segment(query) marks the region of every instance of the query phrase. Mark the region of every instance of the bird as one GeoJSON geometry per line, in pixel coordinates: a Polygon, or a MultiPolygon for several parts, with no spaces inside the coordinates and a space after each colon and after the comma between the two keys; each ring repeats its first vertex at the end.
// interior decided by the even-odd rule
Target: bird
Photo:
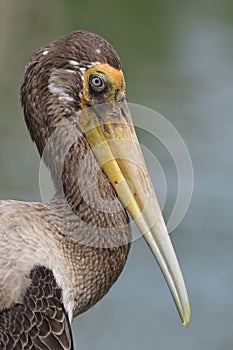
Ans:
{"type": "Polygon", "coordinates": [[[28,202],[13,200],[0,200],[0,350],[23,349],[63,350],[74,349],[71,327],[72,320],[96,304],[109,290],[118,278],[124,267],[131,247],[132,236],[130,218],[136,223],[158,263],[167,282],[183,324],[187,326],[190,320],[189,299],[181,270],[166,227],[143,157],[126,100],[126,85],[120,59],[114,48],[102,37],[86,30],[77,30],[42,47],[32,55],[26,65],[20,92],[20,98],[26,125],[42,159],[49,171],[54,185],[54,195],[48,201],[28,202]]]}

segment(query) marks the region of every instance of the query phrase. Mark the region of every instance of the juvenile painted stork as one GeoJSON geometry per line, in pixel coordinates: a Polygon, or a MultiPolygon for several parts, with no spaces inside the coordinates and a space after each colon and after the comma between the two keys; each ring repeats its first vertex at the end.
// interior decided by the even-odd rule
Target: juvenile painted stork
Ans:
{"type": "Polygon", "coordinates": [[[157,261],[170,289],[182,321],[187,326],[189,322],[190,314],[189,302],[183,278],[153,189],[147,171],[126,102],[125,83],[120,60],[116,52],[110,44],[100,36],[83,30],[79,30],[61,39],[48,44],[34,53],[27,64],[21,89],[21,101],[27,127],[40,155],[51,173],[56,193],[50,201],[37,203],[8,200],[0,201],[0,350],[24,349],[63,350],[73,349],[72,337],[70,324],[75,317],[89,309],[105,295],[119,276],[126,262],[130,247],[131,235],[128,213],[136,223],[157,261]]]}

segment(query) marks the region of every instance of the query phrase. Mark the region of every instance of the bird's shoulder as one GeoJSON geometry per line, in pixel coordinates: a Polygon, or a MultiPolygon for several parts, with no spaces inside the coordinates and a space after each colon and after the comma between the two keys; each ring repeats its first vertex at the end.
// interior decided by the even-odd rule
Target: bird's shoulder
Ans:
{"type": "Polygon", "coordinates": [[[41,266],[37,266],[29,273],[30,284],[26,290],[21,303],[17,303],[11,308],[4,310],[0,313],[0,347],[2,350],[19,349],[40,349],[47,350],[51,349],[64,350],[73,349],[71,332],[69,320],[62,301],[62,292],[57,284],[52,271],[45,267],[41,266]]]}
{"type": "MultiPolygon", "coordinates": [[[[65,268],[65,263],[64,258],[55,238],[56,233],[46,220],[46,215],[43,203],[31,203],[9,200],[0,202],[0,311],[13,307],[16,303],[21,303],[24,295],[31,282],[29,276],[31,270],[36,266],[44,266],[52,271],[58,284],[62,288],[64,296],[70,287],[69,277],[65,268]]],[[[66,307],[71,308],[66,301],[66,307]]]]}

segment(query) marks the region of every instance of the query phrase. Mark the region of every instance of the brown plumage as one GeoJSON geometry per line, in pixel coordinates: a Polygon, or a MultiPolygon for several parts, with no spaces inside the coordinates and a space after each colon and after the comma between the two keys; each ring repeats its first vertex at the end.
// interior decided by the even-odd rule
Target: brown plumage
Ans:
{"type": "Polygon", "coordinates": [[[73,348],[70,324],[73,318],[90,308],[104,296],[119,276],[124,266],[130,249],[131,235],[126,207],[138,226],[159,264],[171,291],[181,318],[186,326],[189,322],[190,313],[188,297],[183,279],[145,164],[125,100],[125,83],[118,55],[108,42],[97,35],[86,31],[76,31],[68,36],[45,46],[33,54],[27,65],[21,89],[21,101],[27,126],[43,160],[50,171],[55,186],[55,196],[47,203],[32,203],[13,201],[0,201],[0,350],[19,349],[67,350],[73,348]]]}
{"type": "MultiPolygon", "coordinates": [[[[41,156],[44,152],[44,161],[51,171],[56,190],[56,196],[48,203],[26,203],[14,201],[0,201],[0,208],[0,296],[0,308],[1,312],[0,323],[0,349],[71,349],[71,337],[69,330],[69,320],[88,309],[104,296],[122,271],[129,251],[130,232],[128,226],[128,217],[115,192],[102,170],[98,171],[99,190],[102,197],[107,200],[115,200],[116,210],[115,215],[97,210],[89,205],[92,193],[87,193],[88,198],[84,199],[80,190],[80,182],[85,189],[85,178],[79,178],[79,163],[91,149],[86,139],[77,129],[74,123],[75,116],[81,105],[82,78],[80,68],[84,69],[96,62],[107,63],[117,69],[120,69],[120,61],[115,51],[105,40],[94,34],[84,31],[78,31],[65,38],[47,45],[32,56],[27,65],[21,91],[21,99],[27,126],[41,156]],[[43,289],[44,278],[41,274],[46,275],[51,282],[48,293],[51,301],[40,304],[48,295],[38,297],[34,292],[43,289]],[[54,315],[56,305],[59,309],[58,320],[54,315]],[[60,336],[49,324],[59,327],[60,336]],[[65,310],[68,316],[61,316],[61,310],[65,310]],[[39,330],[43,323],[43,335],[39,330]],[[21,318],[26,318],[27,322],[21,322],[21,318]],[[99,48],[101,55],[95,52],[99,48]],[[61,99],[62,91],[65,97],[61,99]],[[20,322],[20,327],[14,326],[20,322]]],[[[91,174],[98,166],[96,158],[92,155],[82,171],[91,174]]]]}
{"type": "Polygon", "coordinates": [[[1,328],[0,339],[1,349],[71,349],[73,345],[71,336],[69,320],[62,301],[62,290],[57,286],[56,281],[51,271],[43,267],[35,267],[30,273],[28,277],[31,281],[31,286],[26,291],[24,295],[23,302],[16,304],[13,308],[2,311],[0,315],[0,320],[1,328]]]}

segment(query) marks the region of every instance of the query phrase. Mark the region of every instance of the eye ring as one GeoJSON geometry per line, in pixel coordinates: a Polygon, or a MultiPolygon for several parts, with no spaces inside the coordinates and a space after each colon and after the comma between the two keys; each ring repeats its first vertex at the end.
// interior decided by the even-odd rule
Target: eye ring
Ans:
{"type": "Polygon", "coordinates": [[[96,74],[89,76],[89,83],[92,89],[93,89],[97,91],[102,91],[105,87],[105,83],[104,79],[100,76],[96,74]]]}

